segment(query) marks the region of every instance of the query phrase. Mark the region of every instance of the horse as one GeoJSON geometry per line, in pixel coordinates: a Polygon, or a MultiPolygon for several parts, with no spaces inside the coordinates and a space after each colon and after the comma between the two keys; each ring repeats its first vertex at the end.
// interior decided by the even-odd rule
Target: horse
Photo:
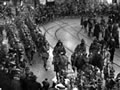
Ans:
{"type": "Polygon", "coordinates": [[[73,53],[71,57],[71,61],[73,69],[73,71],[75,66],[77,69],[77,70],[82,69],[82,67],[85,63],[86,55],[83,53],[77,53],[79,54],[73,53]]]}
{"type": "Polygon", "coordinates": [[[103,70],[104,62],[102,55],[101,56],[100,51],[96,52],[94,52],[89,54],[89,63],[93,65],[94,66],[98,67],[100,70],[101,72],[103,70]]]}
{"type": "Polygon", "coordinates": [[[57,80],[59,80],[59,77],[62,76],[63,71],[66,71],[68,68],[69,60],[68,62],[68,57],[65,55],[59,55],[61,54],[54,56],[53,58],[53,62],[52,63],[54,66],[54,70],[56,73],[57,80]]]}

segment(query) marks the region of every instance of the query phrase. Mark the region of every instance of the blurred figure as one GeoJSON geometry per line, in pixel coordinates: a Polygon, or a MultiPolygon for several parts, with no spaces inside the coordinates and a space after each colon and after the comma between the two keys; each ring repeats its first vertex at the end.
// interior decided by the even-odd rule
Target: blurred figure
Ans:
{"type": "Polygon", "coordinates": [[[101,22],[100,20],[101,25],[103,25],[104,27],[105,23],[105,20],[103,16],[101,16],[101,22]]]}
{"type": "Polygon", "coordinates": [[[65,55],[66,53],[66,51],[62,42],[60,41],[62,40],[58,40],[58,41],[55,47],[54,46],[53,55],[60,55],[58,54],[65,55]]]}
{"type": "Polygon", "coordinates": [[[118,25],[115,23],[113,26],[112,33],[116,43],[116,48],[119,48],[119,36],[118,25]]]}
{"type": "Polygon", "coordinates": [[[96,37],[91,44],[89,49],[89,53],[97,52],[99,49],[98,39],[97,41],[96,37]]]}
{"type": "Polygon", "coordinates": [[[83,25],[84,27],[86,33],[87,31],[88,20],[86,18],[83,22],[83,25]]]}
{"type": "Polygon", "coordinates": [[[111,34],[110,39],[108,43],[109,51],[111,56],[110,57],[110,61],[113,63],[114,56],[116,45],[115,39],[113,37],[111,32],[111,34]]]}
{"type": "Polygon", "coordinates": [[[101,30],[100,29],[100,25],[101,24],[97,23],[95,25],[94,31],[94,35],[97,39],[98,41],[99,39],[99,35],[101,30]]]}
{"type": "Polygon", "coordinates": [[[49,90],[50,84],[51,83],[49,83],[47,78],[44,78],[46,79],[42,82],[43,86],[43,88],[42,86],[43,90],[49,90]]]}
{"type": "Polygon", "coordinates": [[[93,25],[91,18],[89,16],[88,23],[88,36],[91,36],[93,25]]]}
{"type": "Polygon", "coordinates": [[[41,84],[36,81],[37,78],[34,74],[29,76],[28,77],[26,84],[26,90],[42,90],[41,84]]]}
{"type": "Polygon", "coordinates": [[[78,53],[82,53],[85,54],[86,52],[86,46],[85,41],[86,40],[82,39],[80,44],[78,45],[77,46],[74,51],[74,52],[78,54],[78,53]]]}
{"type": "Polygon", "coordinates": [[[11,85],[11,80],[8,75],[4,72],[4,68],[3,65],[0,65],[0,82],[1,80],[0,84],[0,88],[3,90],[14,90],[12,89],[10,83],[11,85]]]}
{"type": "Polygon", "coordinates": [[[19,69],[18,71],[16,68],[15,73],[11,82],[11,86],[12,90],[22,90],[22,85],[20,81],[20,74],[19,69]]]}
{"type": "Polygon", "coordinates": [[[81,29],[83,29],[83,23],[84,19],[85,18],[81,17],[81,22],[80,20],[81,24],[80,22],[81,26],[81,29]]]}

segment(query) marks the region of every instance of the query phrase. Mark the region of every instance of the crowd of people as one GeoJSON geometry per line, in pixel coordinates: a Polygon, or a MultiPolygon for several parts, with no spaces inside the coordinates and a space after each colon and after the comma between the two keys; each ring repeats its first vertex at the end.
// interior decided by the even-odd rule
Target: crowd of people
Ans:
{"type": "Polygon", "coordinates": [[[32,17],[27,14],[31,12],[25,12],[24,9],[26,10],[28,8],[19,6],[16,10],[19,10],[14,13],[12,12],[13,6],[12,8],[9,6],[5,5],[1,5],[1,20],[2,22],[0,26],[0,39],[1,37],[0,44],[0,77],[1,75],[0,80],[1,80],[0,84],[0,88],[3,90],[39,90],[43,89],[48,90],[45,88],[49,87],[49,84],[46,78],[41,85],[36,79],[37,79],[36,75],[30,70],[29,65],[32,65],[33,58],[35,53],[38,52],[38,55],[42,58],[44,62],[44,66],[46,70],[46,62],[49,56],[48,53],[49,48],[49,44],[45,37],[41,32],[41,31],[38,26],[34,23],[32,22],[31,18],[32,17]]]}
{"type": "Polygon", "coordinates": [[[71,77],[69,78],[65,72],[67,69],[68,64],[70,64],[66,55],[66,51],[63,43],[59,40],[55,47],[53,51],[54,61],[53,63],[54,67],[54,71],[58,73],[56,74],[57,82],[53,82],[53,88],[60,89],[68,88],[69,89],[76,87],[80,89],[85,90],[89,88],[89,90],[102,90],[101,85],[103,77],[99,72],[103,72],[106,83],[107,90],[111,90],[118,81],[119,83],[119,74],[115,81],[113,64],[114,60],[114,55],[116,48],[119,48],[119,33],[118,29],[119,25],[119,13],[115,13],[110,14],[107,21],[102,16],[100,21],[98,22],[96,17],[98,13],[102,12],[102,10],[98,12],[99,11],[89,11],[91,10],[86,11],[85,9],[82,10],[79,4],[74,2],[75,3],[65,3],[60,5],[56,4],[51,6],[43,5],[33,7],[29,5],[24,4],[17,7],[15,7],[15,13],[12,12],[13,7],[10,7],[5,5],[1,5],[0,10],[1,15],[0,16],[4,23],[0,26],[1,31],[0,32],[0,38],[1,36],[0,45],[0,80],[3,82],[0,82],[0,87],[3,90],[48,90],[50,86],[49,81],[48,83],[47,77],[42,83],[42,85],[36,81],[37,77],[30,69],[28,64],[32,65],[33,57],[36,52],[43,59],[44,63],[44,67],[47,72],[46,64],[49,57],[49,53],[48,53],[50,46],[44,35],[42,35],[40,28],[39,30],[39,25],[43,24],[61,17],[63,18],[67,16],[74,17],[78,16],[81,17],[81,21],[82,29],[86,32],[89,37],[95,37],[89,49],[89,55],[86,51],[86,45],[84,39],[82,39],[80,44],[76,47],[74,52],[71,57],[71,65],[74,71],[77,69],[78,74],[76,78],[71,77]],[[87,13],[92,13],[88,16],[87,13]]]}

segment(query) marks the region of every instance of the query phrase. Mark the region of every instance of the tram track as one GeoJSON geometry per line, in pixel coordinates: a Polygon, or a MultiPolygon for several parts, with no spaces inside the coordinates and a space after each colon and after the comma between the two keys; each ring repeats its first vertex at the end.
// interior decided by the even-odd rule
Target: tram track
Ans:
{"type": "MultiPolygon", "coordinates": [[[[53,29],[52,28],[56,27],[56,26],[53,26],[47,29],[44,26],[42,26],[45,31],[45,33],[44,33],[46,37],[47,32],[50,36],[52,36],[54,39],[58,41],[58,40],[61,40],[58,38],[57,33],[62,29],[62,30],[65,30],[68,33],[73,36],[74,38],[78,40],[81,41],[80,37],[79,37],[79,33],[81,35],[84,37],[89,40],[90,39],[81,33],[82,29],[78,31],[78,30],[75,29],[75,27],[72,26],[72,25],[70,25],[68,23],[66,23],[61,20],[61,21],[58,22],[62,23],[62,25],[57,23],[57,22],[52,22],[59,26],[59,28],[55,31],[54,35],[52,35],[48,32],[53,29]],[[71,27],[73,30],[77,31],[77,37],[74,36],[74,35],[69,32],[64,28],[68,26],[71,27]],[[63,26],[63,25],[65,25],[63,26]],[[66,25],[68,25],[66,26],[66,25]],[[78,38],[77,37],[78,37],[78,38]]],[[[65,46],[66,49],[69,50],[70,52],[73,53],[73,51],[67,47],[65,46]]],[[[120,65],[117,64],[117,63],[114,62],[114,63],[116,66],[120,67],[120,65]]],[[[91,47],[88,44],[86,44],[87,47],[91,47]]],[[[120,56],[115,54],[115,56],[116,56],[120,58],[120,56]]],[[[50,45],[51,46],[51,48],[55,48],[52,45],[50,45]]]]}
{"type": "MultiPolygon", "coordinates": [[[[61,29],[64,30],[68,33],[73,37],[79,41],[81,41],[79,39],[74,36],[74,35],[67,31],[66,30],[65,27],[67,27],[64,22],[62,25],[55,22],[52,22],[55,24],[59,26],[59,28],[55,31],[55,35],[54,33],[56,39],[58,40],[56,41],[60,40],[57,35],[57,34],[61,29]],[[61,26],[64,25],[66,26],[61,26]]],[[[50,34],[48,31],[52,29],[48,29],[46,30],[47,29],[43,26],[41,26],[45,29],[45,34],[48,33],[50,34]]],[[[72,54],[73,52],[73,51],[67,47],[65,45],[66,50],[67,48],[72,54]]],[[[53,35],[50,36],[55,37],[53,35]]]]}
{"type": "MultiPolygon", "coordinates": [[[[76,37],[73,34],[69,32],[65,29],[65,27],[62,27],[62,25],[55,22],[54,23],[57,24],[59,27],[61,27],[62,30],[65,30],[66,32],[69,33],[72,37],[74,37],[75,39],[81,42],[81,39],[79,38],[79,34],[82,31],[82,29],[76,32],[77,35],[76,36],[78,36],[76,37]],[[78,37],[78,38],[77,37],[78,37]]],[[[85,45],[89,48],[90,47],[88,44],[85,45]]],[[[56,32],[56,36],[57,36],[57,33],[59,30],[56,30],[57,32],[56,32]]],[[[67,23],[63,23],[63,24],[67,24],[67,23]]],[[[73,53],[73,51],[72,52],[73,53]]],[[[59,21],[60,22],[60,21],[59,21]]],[[[68,25],[67,25],[68,26],[68,25]]],[[[84,36],[83,36],[84,37],[84,36]]]]}
{"type": "MultiPolygon", "coordinates": [[[[57,36],[57,32],[63,28],[61,27],[66,27],[64,26],[60,27],[56,30],[54,34],[55,36],[52,35],[48,32],[52,29],[47,29],[43,26],[42,26],[45,30],[45,35],[44,33],[45,37],[47,33],[56,40],[58,41],[59,39],[57,36]]],[[[65,48],[71,52],[72,53],[74,52],[65,46],[65,48]]],[[[50,43],[51,48],[54,49],[54,48],[50,43]]]]}
{"type": "MultiPolygon", "coordinates": [[[[73,30],[77,31],[73,26],[68,24],[69,23],[66,23],[61,20],[62,21],[58,21],[60,22],[67,25],[68,26],[70,26],[73,30]]],[[[78,34],[77,36],[79,37],[79,34],[85,37],[85,38],[89,39],[89,37],[87,37],[81,33],[81,29],[77,34],[78,34]]],[[[115,57],[116,55],[119,59],[120,57],[120,56],[115,53],[115,57]]],[[[114,62],[115,65],[119,67],[120,67],[120,65],[118,65],[118,64],[114,62]]],[[[86,44],[89,48],[90,46],[86,44]]],[[[80,37],[79,39],[81,40],[80,37]]]]}

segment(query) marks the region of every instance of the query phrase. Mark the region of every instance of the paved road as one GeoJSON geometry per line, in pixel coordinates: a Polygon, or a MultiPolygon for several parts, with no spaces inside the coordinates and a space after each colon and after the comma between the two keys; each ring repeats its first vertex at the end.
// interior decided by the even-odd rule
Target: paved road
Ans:
{"type": "MultiPolygon", "coordinates": [[[[62,20],[51,22],[45,25],[40,27],[43,33],[45,33],[46,37],[49,42],[51,46],[50,50],[49,54],[50,53],[49,61],[48,62],[48,66],[49,70],[47,72],[44,70],[42,61],[37,55],[37,53],[34,57],[34,63],[32,67],[31,66],[31,70],[38,76],[38,79],[37,79],[40,83],[45,78],[49,78],[50,82],[51,81],[53,77],[54,79],[55,73],[53,70],[52,59],[53,59],[52,52],[53,48],[56,44],[58,40],[59,39],[63,41],[61,42],[63,42],[67,52],[67,57],[68,55],[70,60],[70,57],[77,44],[79,44],[81,39],[84,38],[86,42],[87,46],[87,52],[88,50],[88,49],[93,39],[93,38],[88,37],[86,33],[84,33],[84,30],[81,30],[79,19],[65,19],[63,20],[62,20]]],[[[117,65],[114,64],[115,72],[115,76],[120,70],[120,66],[119,68],[120,62],[120,57],[119,53],[120,55],[120,50],[118,50],[120,49],[116,50],[116,54],[114,60],[117,65]]]]}

